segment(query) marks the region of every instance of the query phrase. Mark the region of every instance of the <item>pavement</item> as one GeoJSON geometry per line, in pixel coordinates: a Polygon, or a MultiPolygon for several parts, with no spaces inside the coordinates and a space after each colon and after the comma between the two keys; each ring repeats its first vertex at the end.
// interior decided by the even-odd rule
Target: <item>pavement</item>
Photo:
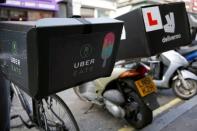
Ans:
{"type": "Polygon", "coordinates": [[[180,116],[175,120],[161,130],[162,131],[196,131],[197,129],[197,106],[194,106],[194,107],[186,112],[180,116]]]}
{"type": "Polygon", "coordinates": [[[196,131],[197,127],[197,105],[196,100],[197,102],[197,96],[196,96],[191,99],[180,104],[179,105],[172,108],[158,117],[155,117],[153,123],[143,129],[143,131],[196,131]]]}
{"type": "MultiPolygon", "coordinates": [[[[141,130],[143,131],[193,131],[197,129],[197,96],[196,96],[191,99],[187,101],[183,101],[176,97],[174,95],[171,89],[167,90],[159,90],[158,93],[158,100],[161,106],[153,112],[154,116],[153,122],[148,126],[141,130]]],[[[72,111],[74,116],[77,121],[81,131],[136,131],[133,127],[129,126],[127,122],[123,120],[115,118],[102,107],[98,106],[94,106],[88,113],[85,113],[87,110],[91,105],[91,103],[89,103],[79,100],[77,96],[74,93],[72,89],[69,89],[58,94],[59,96],[63,98],[63,99],[72,111]]],[[[15,112],[21,112],[19,113],[23,115],[26,114],[22,112],[22,109],[20,109],[20,105],[17,101],[17,99],[15,99],[16,101],[14,107],[18,110],[13,112],[17,113],[15,112]]],[[[28,129],[27,128],[23,126],[24,127],[10,129],[12,130],[10,131],[25,131],[28,129]]],[[[37,131],[39,130],[35,128],[28,130],[31,131],[37,131]]],[[[12,125],[15,122],[21,122],[18,120],[14,120],[14,122],[12,120],[12,125]]]]}

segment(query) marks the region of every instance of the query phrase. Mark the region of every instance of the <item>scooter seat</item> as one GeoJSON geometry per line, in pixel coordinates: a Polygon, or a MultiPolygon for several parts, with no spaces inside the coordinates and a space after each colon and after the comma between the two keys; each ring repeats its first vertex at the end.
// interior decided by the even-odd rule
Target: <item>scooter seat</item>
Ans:
{"type": "Polygon", "coordinates": [[[179,47],[181,48],[178,50],[177,51],[182,55],[186,55],[191,53],[195,51],[197,51],[197,44],[190,46],[179,47]]]}

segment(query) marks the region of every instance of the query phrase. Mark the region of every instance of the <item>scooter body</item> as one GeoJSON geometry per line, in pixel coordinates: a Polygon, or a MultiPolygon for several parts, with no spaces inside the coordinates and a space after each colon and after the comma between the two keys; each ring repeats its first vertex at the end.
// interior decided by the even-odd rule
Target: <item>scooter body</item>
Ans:
{"type": "Polygon", "coordinates": [[[79,86],[77,87],[79,87],[80,95],[87,100],[100,105],[103,105],[103,99],[102,101],[103,97],[102,94],[105,89],[107,86],[108,85],[113,81],[117,79],[123,72],[127,71],[127,69],[123,68],[114,68],[110,77],[102,78],[94,80],[95,81],[88,82],[79,86]]]}
{"type": "Polygon", "coordinates": [[[186,55],[185,56],[186,59],[190,62],[195,61],[193,60],[197,60],[197,50],[195,51],[190,53],[186,55]]]}
{"type": "Polygon", "coordinates": [[[191,44],[187,46],[179,47],[181,48],[177,49],[177,52],[184,56],[187,60],[187,61],[191,62],[197,59],[197,41],[195,40],[193,40],[191,44]]]}
{"type": "Polygon", "coordinates": [[[177,50],[180,54],[184,56],[185,58],[189,63],[188,69],[195,74],[197,74],[197,41],[193,41],[191,45],[189,46],[181,47],[181,48],[177,50]]]}
{"type": "MultiPolygon", "coordinates": [[[[168,51],[161,54],[158,59],[160,64],[160,69],[159,69],[161,77],[158,77],[154,80],[158,88],[164,89],[168,89],[172,87],[176,95],[183,99],[188,99],[195,95],[197,91],[197,84],[196,86],[197,77],[194,73],[188,70],[189,63],[187,60],[187,59],[177,52],[173,50],[169,51],[168,51]],[[184,93],[184,94],[181,93],[185,92],[184,93]]],[[[151,65],[152,65],[151,69],[157,68],[153,66],[154,64],[154,60],[151,65]]]]}
{"type": "Polygon", "coordinates": [[[169,88],[170,86],[170,81],[172,78],[174,74],[177,70],[178,69],[181,67],[185,67],[189,65],[189,64],[185,58],[175,51],[171,50],[172,51],[168,51],[161,54],[159,60],[160,58],[160,60],[165,67],[164,68],[166,67],[166,71],[164,73],[162,77],[162,79],[158,80],[154,80],[156,84],[158,87],[169,88]]]}
{"type": "MultiPolygon", "coordinates": [[[[74,88],[75,93],[83,100],[99,105],[103,105],[112,115],[118,118],[124,118],[131,124],[135,127],[137,128],[141,128],[152,122],[152,110],[153,110],[159,107],[159,105],[157,101],[155,92],[151,92],[147,95],[143,97],[140,94],[135,84],[135,81],[145,78],[146,78],[145,71],[143,66],[140,66],[140,68],[133,69],[127,68],[124,66],[116,66],[113,71],[111,76],[110,77],[97,79],[93,81],[86,83],[74,88]],[[134,122],[135,119],[129,118],[132,116],[137,116],[137,114],[133,115],[130,114],[134,113],[137,108],[139,108],[142,113],[142,118],[141,122],[134,122]]],[[[149,80],[153,83],[153,79],[149,80]]]]}

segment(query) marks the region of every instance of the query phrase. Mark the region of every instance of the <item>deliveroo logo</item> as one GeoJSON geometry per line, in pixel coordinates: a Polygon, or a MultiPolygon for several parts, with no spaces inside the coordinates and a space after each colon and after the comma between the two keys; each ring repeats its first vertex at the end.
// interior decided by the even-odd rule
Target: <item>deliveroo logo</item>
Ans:
{"type": "Polygon", "coordinates": [[[107,60],[112,54],[113,48],[113,46],[115,42],[115,34],[112,32],[108,33],[107,33],[104,38],[103,49],[102,47],[102,52],[101,56],[104,61],[103,62],[102,68],[103,67],[104,68],[106,66],[107,60]]]}
{"type": "Polygon", "coordinates": [[[164,25],[164,31],[167,33],[175,33],[175,21],[174,14],[175,13],[171,12],[165,16],[167,22],[168,23],[164,25]]]}

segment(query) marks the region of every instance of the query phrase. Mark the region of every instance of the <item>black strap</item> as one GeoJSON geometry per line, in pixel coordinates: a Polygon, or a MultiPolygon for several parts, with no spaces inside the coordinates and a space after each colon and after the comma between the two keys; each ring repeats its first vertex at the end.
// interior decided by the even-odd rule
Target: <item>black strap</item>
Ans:
{"type": "Polygon", "coordinates": [[[84,34],[88,34],[92,32],[92,24],[84,18],[74,18],[84,24],[84,28],[83,32],[84,34]]]}
{"type": "Polygon", "coordinates": [[[82,23],[86,25],[88,24],[92,24],[84,18],[74,18],[76,19],[82,23]]]}

